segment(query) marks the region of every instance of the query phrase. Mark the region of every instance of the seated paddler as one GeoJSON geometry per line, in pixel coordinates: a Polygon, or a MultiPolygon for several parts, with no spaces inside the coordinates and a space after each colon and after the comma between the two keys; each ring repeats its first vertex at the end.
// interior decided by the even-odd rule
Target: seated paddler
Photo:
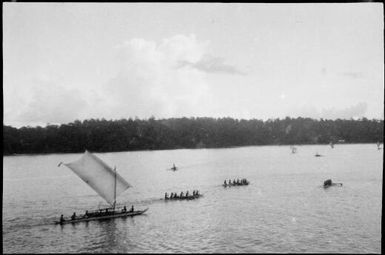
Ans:
{"type": "Polygon", "coordinates": [[[165,199],[169,199],[167,192],[165,194],[165,199]]]}
{"type": "Polygon", "coordinates": [[[60,218],[60,223],[63,223],[65,221],[64,218],[63,213],[60,218]]]}
{"type": "Polygon", "coordinates": [[[183,198],[184,192],[183,194],[183,190],[180,194],[180,198],[183,198]]]}
{"type": "Polygon", "coordinates": [[[76,214],[75,211],[71,217],[72,220],[75,220],[76,218],[76,214]]]}

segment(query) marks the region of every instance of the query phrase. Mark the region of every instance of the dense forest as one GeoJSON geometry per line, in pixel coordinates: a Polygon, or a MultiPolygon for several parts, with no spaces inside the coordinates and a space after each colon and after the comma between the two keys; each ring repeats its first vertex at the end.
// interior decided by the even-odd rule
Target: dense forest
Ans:
{"type": "Polygon", "coordinates": [[[383,142],[383,120],[369,120],[365,118],[357,120],[332,120],[300,118],[270,119],[266,121],[254,119],[250,120],[226,118],[181,118],[159,119],[152,118],[143,120],[137,119],[125,119],[117,120],[93,119],[81,121],[76,120],[72,123],[59,125],[48,125],[44,127],[23,127],[19,128],[3,125],[3,155],[38,153],[59,153],[82,152],[86,149],[95,152],[107,152],[141,150],[153,150],[187,148],[212,148],[257,145],[263,145],[326,144],[332,142],[337,143],[343,141],[347,143],[370,143],[383,142]]]}

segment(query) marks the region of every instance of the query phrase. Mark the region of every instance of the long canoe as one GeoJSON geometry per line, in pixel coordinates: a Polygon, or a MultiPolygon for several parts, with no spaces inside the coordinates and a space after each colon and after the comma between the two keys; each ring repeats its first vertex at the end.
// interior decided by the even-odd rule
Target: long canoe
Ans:
{"type": "Polygon", "coordinates": [[[71,223],[86,222],[96,220],[101,220],[114,218],[123,217],[133,216],[140,215],[144,213],[149,209],[147,208],[143,210],[139,210],[131,212],[127,211],[128,212],[120,212],[108,215],[95,216],[89,217],[80,217],[76,219],[72,220],[64,220],[63,222],[59,221],[55,221],[55,224],[66,224],[71,223]]]}
{"type": "Polygon", "coordinates": [[[169,197],[164,199],[167,201],[172,200],[191,200],[196,199],[203,196],[204,195],[200,194],[198,195],[185,197],[179,198],[181,197],[171,198],[169,197]]]}
{"type": "Polygon", "coordinates": [[[244,184],[225,184],[227,185],[223,184],[221,185],[225,187],[242,186],[246,186],[249,185],[249,182],[248,182],[244,184]]]}

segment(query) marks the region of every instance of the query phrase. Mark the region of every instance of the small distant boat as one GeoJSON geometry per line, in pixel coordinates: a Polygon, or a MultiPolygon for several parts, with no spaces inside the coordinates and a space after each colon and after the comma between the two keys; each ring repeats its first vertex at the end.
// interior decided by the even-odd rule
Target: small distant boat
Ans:
{"type": "Polygon", "coordinates": [[[322,157],[324,155],[322,155],[317,152],[314,156],[317,157],[322,157]]]}
{"type": "Polygon", "coordinates": [[[334,144],[335,143],[331,142],[330,143],[331,148],[334,148],[334,144]]]}
{"type": "Polygon", "coordinates": [[[344,184],[340,183],[333,183],[331,179],[327,179],[329,180],[325,180],[324,183],[323,187],[326,188],[333,186],[341,186],[344,184]]]}
{"type": "Polygon", "coordinates": [[[170,170],[175,171],[178,169],[175,165],[174,163],[173,165],[170,169],[170,170]]]}
{"type": "Polygon", "coordinates": [[[69,219],[65,219],[62,214],[60,221],[55,221],[56,224],[60,224],[73,223],[96,220],[101,220],[120,217],[133,216],[140,215],[146,212],[148,208],[141,210],[134,210],[134,207],[127,211],[126,207],[120,208],[116,208],[116,197],[131,186],[127,181],[116,172],[116,168],[113,170],[104,162],[100,159],[86,150],[82,157],[78,160],[70,163],[64,163],[60,162],[58,166],[64,165],[69,168],[101,196],[111,207],[88,212],[81,216],[76,216],[75,214],[69,219]]]}
{"type": "Polygon", "coordinates": [[[380,150],[381,150],[381,146],[380,142],[377,142],[377,149],[380,150]]]}
{"type": "Polygon", "coordinates": [[[294,154],[297,152],[297,148],[293,146],[290,147],[293,155],[294,154]]]}

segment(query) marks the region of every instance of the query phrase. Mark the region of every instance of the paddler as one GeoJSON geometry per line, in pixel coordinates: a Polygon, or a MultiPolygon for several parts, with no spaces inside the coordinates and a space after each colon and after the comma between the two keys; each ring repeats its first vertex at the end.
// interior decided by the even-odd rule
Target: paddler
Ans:
{"type": "Polygon", "coordinates": [[[132,204],[131,211],[132,212],[134,212],[134,206],[132,204]]]}
{"type": "Polygon", "coordinates": [[[183,198],[183,193],[184,195],[183,190],[180,194],[180,198],[183,198]]]}
{"type": "Polygon", "coordinates": [[[188,198],[189,193],[190,192],[186,191],[186,198],[188,198]]]}
{"type": "Polygon", "coordinates": [[[65,221],[64,218],[63,213],[60,218],[60,223],[63,223],[65,221]]]}
{"type": "Polygon", "coordinates": [[[224,180],[224,186],[227,186],[226,180],[224,180]]]}
{"type": "Polygon", "coordinates": [[[169,199],[167,192],[165,194],[165,199],[169,199]]]}
{"type": "Polygon", "coordinates": [[[72,220],[75,220],[76,218],[76,214],[75,211],[71,217],[72,220]]]}

